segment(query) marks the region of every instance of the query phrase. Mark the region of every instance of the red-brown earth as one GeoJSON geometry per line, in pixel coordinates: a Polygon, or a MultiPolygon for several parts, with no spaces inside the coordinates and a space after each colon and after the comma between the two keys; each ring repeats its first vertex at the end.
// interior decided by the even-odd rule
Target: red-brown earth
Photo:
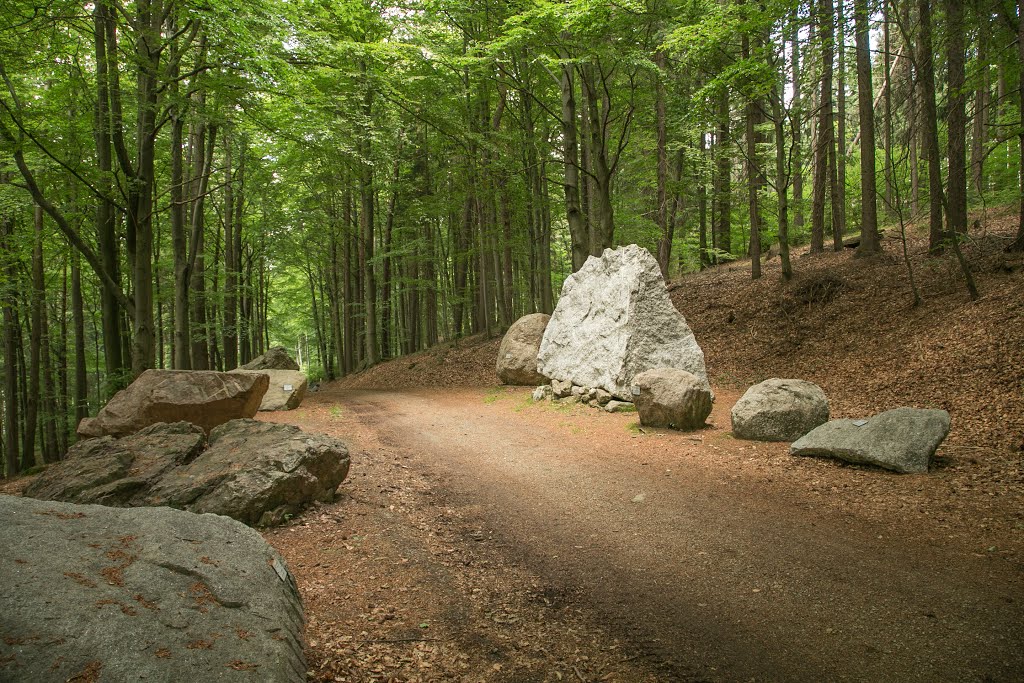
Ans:
{"type": "Polygon", "coordinates": [[[705,351],[717,397],[709,428],[691,433],[641,428],[633,415],[531,402],[529,388],[497,388],[493,367],[499,339],[478,337],[450,343],[326,385],[298,410],[267,417],[342,437],[353,447],[353,467],[336,503],[320,507],[265,536],[286,555],[306,600],[311,678],[320,681],[774,681],[778,680],[1009,681],[1024,680],[1024,296],[1022,260],[1000,251],[1014,225],[1005,215],[990,219],[965,247],[983,295],[970,302],[952,256],[929,257],[916,237],[908,246],[922,303],[914,307],[899,239],[887,238],[885,256],[861,261],[847,252],[794,257],[795,280],[782,284],[778,259],[766,262],[764,278],[752,282],[745,262],[678,278],[669,288],[705,351]],[[729,410],[746,386],[771,376],[807,378],[827,390],[834,416],[863,416],[902,405],[945,408],[954,426],[928,475],[904,475],[787,455],[787,445],[738,441],[729,433],[729,410]]]}

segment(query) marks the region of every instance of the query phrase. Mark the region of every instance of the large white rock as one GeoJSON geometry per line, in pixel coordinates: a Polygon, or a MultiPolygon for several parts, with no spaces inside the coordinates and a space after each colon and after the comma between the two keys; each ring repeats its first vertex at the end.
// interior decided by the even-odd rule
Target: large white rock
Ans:
{"type": "Polygon", "coordinates": [[[558,303],[545,332],[538,356],[538,368],[545,377],[587,387],[602,388],[620,399],[631,400],[630,387],[636,375],[653,368],[673,368],[688,371],[707,384],[704,356],[684,318],[671,303],[656,260],[647,250],[635,244],[614,250],[606,249],[600,258],[591,256],[581,269],[566,279],[558,303]]]}
{"type": "Polygon", "coordinates": [[[300,406],[308,387],[308,381],[306,375],[300,371],[275,369],[247,370],[237,369],[230,373],[245,374],[257,374],[266,375],[270,381],[259,408],[260,411],[271,411],[292,410],[300,406]]]}

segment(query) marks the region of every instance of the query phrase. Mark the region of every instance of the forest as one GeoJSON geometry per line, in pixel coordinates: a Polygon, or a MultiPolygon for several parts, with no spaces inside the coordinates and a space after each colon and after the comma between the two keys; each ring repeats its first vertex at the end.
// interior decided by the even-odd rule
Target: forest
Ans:
{"type": "MultiPolygon", "coordinates": [[[[880,249],[879,233],[924,224],[932,251],[955,254],[970,235],[969,208],[1020,203],[1020,228],[1007,250],[1024,250],[1024,67],[1024,11],[1008,0],[758,0],[513,0],[438,0],[383,2],[360,0],[5,0],[0,17],[0,268],[3,474],[8,477],[60,459],[74,439],[74,426],[148,368],[232,369],[274,344],[286,345],[315,379],[329,380],[469,334],[496,335],[524,313],[552,311],[563,279],[608,246],[637,243],[651,250],[667,278],[749,256],[751,278],[761,277],[761,257],[774,248],[787,280],[800,265],[789,260],[789,246],[809,244],[812,253],[841,248],[854,235],[858,254],[869,258],[880,249]]],[[[978,295],[968,265],[960,256],[966,296],[978,295]]]]}

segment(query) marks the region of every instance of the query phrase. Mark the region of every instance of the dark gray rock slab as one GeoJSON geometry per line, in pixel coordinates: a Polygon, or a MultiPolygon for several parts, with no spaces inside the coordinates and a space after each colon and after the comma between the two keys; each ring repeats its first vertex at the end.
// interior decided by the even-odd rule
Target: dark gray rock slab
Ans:
{"type": "Polygon", "coordinates": [[[119,508],[61,503],[0,495],[0,567],[5,585],[0,594],[0,681],[306,681],[302,639],[303,611],[297,588],[280,555],[255,531],[223,516],[194,514],[165,508],[119,508]]]}
{"type": "Polygon", "coordinates": [[[124,507],[145,506],[166,506],[197,512],[209,512],[224,515],[250,525],[273,526],[300,512],[314,501],[331,501],[337,488],[347,476],[350,460],[346,446],[338,440],[327,436],[307,433],[295,426],[246,420],[233,420],[213,430],[207,447],[204,431],[191,423],[157,424],[122,439],[106,437],[76,443],[65,460],[50,466],[24,493],[33,498],[124,507]]]}
{"type": "Polygon", "coordinates": [[[307,433],[292,425],[259,422],[251,420],[235,420],[217,428],[211,433],[209,448],[189,463],[170,471],[148,491],[144,499],[146,505],[166,505],[191,511],[221,514],[251,525],[266,526],[282,523],[289,516],[298,514],[312,501],[331,502],[335,491],[347,475],[350,462],[347,448],[335,438],[307,433]]]}
{"type": "Polygon", "coordinates": [[[903,407],[883,412],[867,420],[840,419],[832,421],[818,427],[791,445],[790,450],[791,455],[834,457],[849,462],[872,465],[902,473],[926,473],[932,457],[950,430],[950,416],[945,410],[919,409],[903,407]]]}

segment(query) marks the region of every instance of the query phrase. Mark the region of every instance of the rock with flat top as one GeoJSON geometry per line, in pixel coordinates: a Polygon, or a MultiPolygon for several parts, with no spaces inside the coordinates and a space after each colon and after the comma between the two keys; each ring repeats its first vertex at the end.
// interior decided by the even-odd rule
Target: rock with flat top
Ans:
{"type": "Polygon", "coordinates": [[[257,374],[226,373],[211,371],[147,370],[126,388],[118,392],[99,412],[95,418],[81,420],[77,430],[79,437],[124,436],[156,423],[185,421],[200,426],[207,434],[215,427],[233,419],[254,417],[270,382],[265,375],[257,374]]]}
{"type": "Polygon", "coordinates": [[[546,378],[537,371],[537,355],[542,337],[550,317],[539,312],[521,317],[508,329],[501,343],[496,364],[496,371],[501,383],[508,385],[536,385],[546,382],[546,378]]]}
{"type": "Polygon", "coordinates": [[[642,425],[657,427],[670,427],[681,430],[693,430],[703,426],[712,408],[712,394],[706,383],[696,376],[686,371],[673,368],[657,368],[638,374],[634,379],[634,386],[640,391],[632,390],[634,402],[642,425]]]}
{"type": "Polygon", "coordinates": [[[296,371],[300,370],[298,363],[289,356],[286,348],[282,346],[275,346],[269,348],[264,354],[255,358],[246,364],[239,366],[240,370],[292,370],[296,371]]]}
{"type": "Polygon", "coordinates": [[[822,389],[815,384],[803,380],[772,378],[750,387],[736,403],[731,411],[732,433],[738,438],[749,440],[772,441],[794,441],[829,420],[829,406],[827,398],[822,389]]]}
{"type": "Polygon", "coordinates": [[[296,584],[280,555],[255,531],[223,516],[194,514],[171,509],[121,508],[63,503],[0,495],[0,571],[4,577],[4,590],[0,592],[0,681],[208,681],[219,680],[305,682],[307,666],[303,654],[303,610],[296,584]]]}
{"type": "Polygon", "coordinates": [[[629,391],[635,377],[642,372],[656,368],[673,368],[688,371],[707,384],[704,356],[684,318],[673,306],[656,260],[647,250],[634,244],[614,250],[606,249],[601,257],[591,256],[581,269],[566,279],[558,303],[545,332],[538,355],[538,369],[547,377],[581,386],[601,388],[621,400],[631,399],[629,391]]]}
{"type": "Polygon", "coordinates": [[[881,413],[869,419],[844,419],[831,421],[816,428],[792,444],[789,451],[793,455],[831,457],[854,463],[873,465],[901,473],[926,473],[933,455],[950,430],[950,416],[945,410],[921,409],[902,407],[881,413]]]}

